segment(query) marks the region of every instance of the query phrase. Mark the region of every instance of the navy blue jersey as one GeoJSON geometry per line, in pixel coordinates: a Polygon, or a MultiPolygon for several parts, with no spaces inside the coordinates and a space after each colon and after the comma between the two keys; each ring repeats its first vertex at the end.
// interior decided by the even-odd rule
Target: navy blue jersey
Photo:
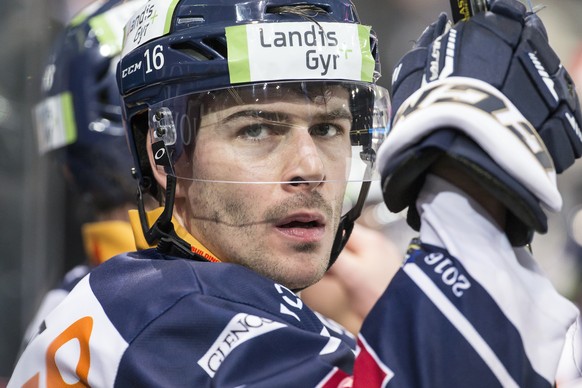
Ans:
{"type": "Polygon", "coordinates": [[[336,369],[341,377],[351,374],[354,363],[355,339],[341,327],[325,320],[309,310],[293,292],[239,265],[201,262],[162,256],[153,249],[115,257],[93,270],[45,320],[44,329],[26,349],[12,378],[11,385],[20,386],[27,380],[37,381],[42,387],[63,382],[79,381],[92,386],[274,386],[309,386],[332,377],[336,369]],[[31,361],[40,356],[59,360],[59,352],[62,360],[47,364],[31,361]],[[71,358],[62,355],[72,352],[71,358]]]}
{"type": "Polygon", "coordinates": [[[8,386],[53,386],[78,382],[92,386],[138,386],[303,387],[376,386],[399,387],[487,387],[504,386],[551,387],[551,383],[532,368],[518,332],[475,278],[469,275],[460,263],[443,249],[422,244],[411,249],[406,262],[365,321],[356,350],[354,338],[340,327],[316,315],[290,290],[237,264],[199,262],[164,256],[153,250],[120,255],[94,269],[45,320],[44,329],[23,353],[8,386]]]}

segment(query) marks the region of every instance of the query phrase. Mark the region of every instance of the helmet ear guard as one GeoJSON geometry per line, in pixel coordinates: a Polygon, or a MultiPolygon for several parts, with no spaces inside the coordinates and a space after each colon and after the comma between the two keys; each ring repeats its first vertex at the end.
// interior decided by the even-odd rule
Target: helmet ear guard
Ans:
{"type": "Polygon", "coordinates": [[[170,142],[175,138],[173,123],[162,115],[158,116],[158,120],[161,124],[153,131],[158,134],[156,141],[150,144],[152,148],[148,150],[148,131],[144,133],[140,128],[147,127],[147,111],[135,116],[131,127],[134,138],[143,138],[143,141],[137,141],[131,144],[141,146],[139,151],[135,150],[134,153],[139,152],[145,160],[138,176],[136,169],[133,169],[133,176],[138,181],[137,196],[138,213],[144,238],[149,245],[157,244],[159,251],[169,254],[190,258],[196,260],[204,260],[190,250],[190,245],[176,234],[172,220],[177,181],[174,175],[166,173],[154,172],[152,166],[158,165],[165,166],[170,166],[170,157],[164,139],[170,142]],[[146,211],[144,193],[148,193],[164,205],[163,211],[157,219],[150,225],[146,211]],[[165,179],[165,186],[157,181],[165,179]]]}

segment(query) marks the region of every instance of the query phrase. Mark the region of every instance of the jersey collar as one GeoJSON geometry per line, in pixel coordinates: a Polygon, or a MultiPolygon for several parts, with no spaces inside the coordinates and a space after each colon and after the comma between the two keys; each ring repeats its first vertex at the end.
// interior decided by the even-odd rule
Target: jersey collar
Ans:
{"type": "MultiPolygon", "coordinates": [[[[211,262],[220,262],[220,260],[201,243],[194,237],[179,223],[175,217],[172,217],[172,222],[174,226],[175,233],[182,239],[190,244],[191,251],[211,262]]],[[[156,247],[151,245],[147,242],[143,233],[138,211],[134,209],[129,211],[129,217],[135,240],[136,248],[140,250],[156,247]]],[[[153,224],[158,218],[164,209],[162,206],[146,213],[148,224],[153,224]]]]}

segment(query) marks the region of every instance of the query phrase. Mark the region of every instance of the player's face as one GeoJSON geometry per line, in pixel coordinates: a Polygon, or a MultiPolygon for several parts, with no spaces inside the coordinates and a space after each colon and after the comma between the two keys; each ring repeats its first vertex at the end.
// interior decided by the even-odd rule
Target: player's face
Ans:
{"type": "Polygon", "coordinates": [[[202,115],[191,166],[193,180],[180,182],[184,185],[183,198],[178,198],[177,209],[187,229],[214,254],[223,261],[241,264],[292,289],[302,288],[312,284],[322,277],[326,270],[342,207],[351,150],[349,132],[352,122],[347,91],[339,86],[328,87],[323,96],[291,96],[287,99],[260,104],[241,104],[202,115]]]}

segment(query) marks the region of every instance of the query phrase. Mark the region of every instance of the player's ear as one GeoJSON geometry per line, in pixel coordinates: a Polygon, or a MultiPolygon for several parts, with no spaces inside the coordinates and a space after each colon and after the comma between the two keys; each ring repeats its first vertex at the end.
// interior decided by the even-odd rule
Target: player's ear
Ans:
{"type": "MultiPolygon", "coordinates": [[[[154,152],[152,148],[151,135],[151,131],[148,131],[146,141],[146,146],[148,158],[151,170],[156,181],[163,189],[165,191],[167,187],[167,174],[164,169],[159,167],[155,161],[154,152]]],[[[175,198],[180,198],[185,196],[185,189],[179,180],[176,184],[175,198]]]]}

